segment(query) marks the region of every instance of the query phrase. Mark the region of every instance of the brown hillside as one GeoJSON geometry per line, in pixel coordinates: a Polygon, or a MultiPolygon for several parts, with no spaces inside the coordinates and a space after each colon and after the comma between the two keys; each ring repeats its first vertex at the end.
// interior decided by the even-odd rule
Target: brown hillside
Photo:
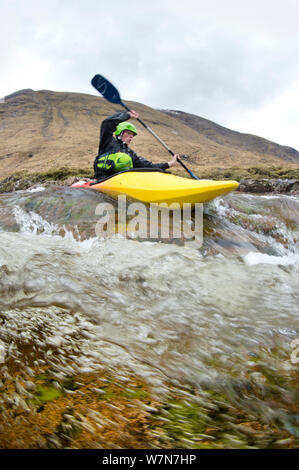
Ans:
{"type": "MultiPolygon", "coordinates": [[[[0,103],[0,179],[21,170],[39,171],[62,166],[90,168],[97,153],[100,123],[107,116],[123,109],[118,106],[112,105],[102,98],[91,95],[75,93],[44,91],[34,91],[29,89],[20,91],[6,97],[4,103],[0,103]]],[[[254,136],[236,133],[198,117],[184,113],[162,112],[135,102],[127,102],[128,106],[140,113],[142,119],[176,152],[189,155],[189,164],[191,169],[201,166],[219,167],[226,168],[235,166],[244,167],[262,164],[267,165],[279,165],[299,162],[299,153],[295,151],[254,136]],[[203,122],[208,123],[210,127],[204,127],[203,122]]],[[[139,154],[156,162],[169,161],[169,153],[137,122],[138,134],[131,147],[139,154]]]]}

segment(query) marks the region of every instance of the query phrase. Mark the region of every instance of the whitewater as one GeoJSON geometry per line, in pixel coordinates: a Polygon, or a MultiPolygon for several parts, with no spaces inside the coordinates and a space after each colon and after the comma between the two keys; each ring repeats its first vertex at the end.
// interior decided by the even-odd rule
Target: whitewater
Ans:
{"type": "MultiPolygon", "coordinates": [[[[0,367],[2,374],[0,411],[13,436],[15,416],[21,415],[18,425],[25,429],[32,427],[32,417],[36,412],[37,377],[48,374],[42,385],[56,388],[64,395],[80,393],[80,386],[72,391],[64,389],[65,378],[98,374],[104,379],[108,376],[125,387],[129,381],[141,381],[150,397],[146,403],[138,395],[131,406],[145,410],[146,416],[160,420],[159,428],[146,438],[153,447],[195,447],[258,448],[299,446],[298,367],[295,347],[299,338],[298,309],[299,300],[298,281],[299,254],[298,249],[299,200],[297,196],[275,195],[262,196],[234,193],[204,205],[203,244],[198,248],[176,243],[129,239],[118,234],[102,238],[96,235],[96,207],[99,201],[113,203],[113,199],[105,195],[63,187],[54,186],[0,195],[0,367]]],[[[88,419],[77,416],[83,428],[93,427],[91,446],[109,446],[109,442],[95,426],[100,413],[86,404],[88,419]]],[[[44,431],[34,447],[65,447],[60,435],[44,431]]],[[[50,406],[62,400],[60,396],[39,403],[40,415],[50,412],[50,406]]],[[[24,441],[10,437],[10,442],[2,436],[3,446],[24,446],[24,441]]],[[[80,446],[72,434],[66,446],[80,446]]],[[[117,418],[110,418],[112,429],[122,412],[118,410],[117,418]]],[[[115,395],[107,401],[117,407],[115,395]]],[[[103,387],[94,394],[103,395],[103,387]]]]}

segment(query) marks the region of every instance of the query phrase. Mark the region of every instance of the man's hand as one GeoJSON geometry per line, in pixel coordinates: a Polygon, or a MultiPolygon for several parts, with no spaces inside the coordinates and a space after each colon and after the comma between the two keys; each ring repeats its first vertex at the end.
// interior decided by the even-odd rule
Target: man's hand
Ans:
{"type": "Polygon", "coordinates": [[[169,167],[172,167],[178,165],[178,160],[180,159],[180,155],[179,154],[175,154],[172,159],[168,162],[169,167]]]}
{"type": "Polygon", "coordinates": [[[130,117],[133,118],[138,119],[139,117],[139,115],[136,111],[132,110],[129,112],[130,117]]]}

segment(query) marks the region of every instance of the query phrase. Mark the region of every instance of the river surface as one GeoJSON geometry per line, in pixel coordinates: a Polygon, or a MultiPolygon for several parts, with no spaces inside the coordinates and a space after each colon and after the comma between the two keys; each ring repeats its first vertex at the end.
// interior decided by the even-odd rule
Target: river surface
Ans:
{"type": "MultiPolygon", "coordinates": [[[[54,186],[46,188],[2,194],[0,198],[0,345],[2,377],[19,382],[14,373],[18,368],[23,371],[23,383],[15,387],[13,399],[5,398],[0,412],[5,416],[7,401],[12,407],[26,404],[25,370],[29,378],[36,368],[53,367],[65,376],[107,371],[125,382],[127,376],[134,376],[145,382],[156,400],[168,402],[170,390],[184,399],[184,403],[195,404],[200,409],[209,410],[211,394],[226,403],[226,426],[230,419],[229,409],[237,407],[247,413],[248,421],[254,420],[264,425],[274,426],[284,432],[281,447],[288,444],[298,445],[299,434],[298,389],[299,332],[298,315],[299,296],[298,281],[299,259],[298,242],[299,196],[231,194],[204,205],[203,229],[203,246],[130,239],[117,234],[102,238],[94,234],[98,216],[94,213],[99,202],[115,203],[107,196],[89,191],[54,186]]],[[[180,401],[182,434],[181,446],[194,447],[200,440],[193,421],[192,433],[186,431],[186,415],[180,401]]],[[[228,447],[245,447],[248,443],[241,431],[234,435],[233,427],[221,437],[228,447]]],[[[175,416],[176,435],[178,440],[179,418],[175,416]]],[[[253,447],[260,447],[256,438],[253,447]]],[[[210,429],[214,421],[210,418],[210,429]]],[[[260,445],[266,447],[269,441],[260,445]]]]}

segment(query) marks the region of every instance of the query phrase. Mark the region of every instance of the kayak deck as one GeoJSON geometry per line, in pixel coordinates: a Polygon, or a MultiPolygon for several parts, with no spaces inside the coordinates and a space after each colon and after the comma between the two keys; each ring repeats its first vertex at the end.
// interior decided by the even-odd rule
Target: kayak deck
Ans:
{"type": "Polygon", "coordinates": [[[239,182],[233,181],[196,180],[178,176],[168,173],[161,172],[133,171],[127,171],[115,175],[103,181],[93,184],[93,182],[77,183],[73,184],[72,187],[83,188],[88,188],[116,196],[123,194],[146,203],[178,203],[181,205],[185,203],[191,203],[191,204],[207,202],[215,198],[228,193],[234,190],[239,186],[239,182]]]}

